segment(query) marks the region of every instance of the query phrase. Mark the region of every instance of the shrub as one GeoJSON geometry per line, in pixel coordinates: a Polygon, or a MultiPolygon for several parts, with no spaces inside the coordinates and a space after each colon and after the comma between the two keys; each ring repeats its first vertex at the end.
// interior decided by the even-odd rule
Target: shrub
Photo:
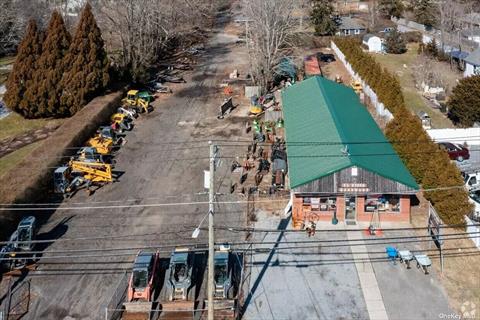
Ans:
{"type": "Polygon", "coordinates": [[[445,223],[450,224],[463,224],[463,216],[469,214],[472,208],[468,200],[468,193],[462,188],[457,187],[463,185],[463,180],[458,169],[450,160],[446,152],[441,150],[429,137],[423,129],[418,118],[410,113],[406,107],[404,101],[403,93],[398,79],[388,71],[380,66],[371,55],[362,51],[358,41],[346,38],[336,38],[334,42],[361,77],[369,84],[376,93],[379,99],[392,113],[395,117],[387,125],[385,133],[390,142],[418,183],[422,185],[425,190],[432,189],[447,188],[443,190],[426,191],[424,195],[433,205],[445,223]]]}

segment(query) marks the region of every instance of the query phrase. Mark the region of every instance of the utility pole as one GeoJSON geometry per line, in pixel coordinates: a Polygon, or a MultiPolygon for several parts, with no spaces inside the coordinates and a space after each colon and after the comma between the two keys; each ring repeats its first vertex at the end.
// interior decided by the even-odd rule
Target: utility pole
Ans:
{"type": "Polygon", "coordinates": [[[209,140],[210,152],[210,164],[209,168],[210,172],[209,177],[209,208],[208,231],[208,235],[209,239],[208,246],[209,246],[208,251],[208,320],[214,320],[214,307],[213,303],[214,283],[214,199],[215,195],[214,184],[215,158],[216,146],[209,140]]]}

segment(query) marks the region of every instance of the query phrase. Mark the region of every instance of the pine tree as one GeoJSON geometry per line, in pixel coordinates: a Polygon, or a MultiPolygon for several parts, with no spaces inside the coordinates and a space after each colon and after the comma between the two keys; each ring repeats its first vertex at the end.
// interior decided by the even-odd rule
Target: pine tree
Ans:
{"type": "Polygon", "coordinates": [[[3,98],[6,104],[9,108],[26,117],[31,117],[30,106],[28,102],[24,98],[27,88],[31,83],[37,60],[41,54],[42,48],[43,34],[38,28],[36,23],[34,20],[30,20],[24,37],[19,46],[15,62],[12,71],[9,76],[6,85],[7,90],[3,98]]]}
{"type": "Polygon", "coordinates": [[[404,38],[400,32],[398,32],[397,28],[395,28],[387,35],[386,40],[386,49],[388,53],[397,54],[401,54],[406,52],[407,51],[406,42],[404,38]]]}
{"type": "Polygon", "coordinates": [[[46,37],[43,46],[42,54],[37,62],[37,67],[32,81],[33,85],[28,88],[26,94],[26,98],[31,101],[29,104],[36,107],[35,117],[47,117],[52,116],[59,117],[68,115],[68,110],[60,110],[60,98],[62,91],[59,85],[65,70],[65,65],[63,61],[68,51],[70,44],[70,35],[67,30],[61,15],[57,11],[53,11],[46,33],[46,37]]]}
{"type": "Polygon", "coordinates": [[[380,13],[389,18],[393,16],[394,17],[398,18],[402,17],[404,9],[405,9],[401,0],[381,0],[378,2],[378,6],[380,13]]]}
{"type": "Polygon", "coordinates": [[[61,106],[62,109],[68,110],[69,114],[73,115],[107,86],[109,80],[108,69],[108,60],[100,30],[97,25],[89,3],[87,3],[84,8],[68,53],[64,59],[65,67],[69,69],[62,78],[61,85],[62,89],[61,106]]]}
{"type": "Polygon", "coordinates": [[[437,10],[435,2],[432,0],[413,0],[412,7],[416,22],[423,24],[428,27],[431,27],[436,24],[437,20],[436,19],[436,14],[437,10]]]}
{"type": "Polygon", "coordinates": [[[424,52],[428,55],[434,57],[438,57],[439,53],[439,51],[437,43],[435,38],[434,38],[425,46],[425,50],[424,52]]]}
{"type": "Polygon", "coordinates": [[[338,25],[335,17],[334,16],[334,8],[332,3],[328,0],[313,0],[313,8],[311,12],[311,19],[315,29],[315,33],[318,35],[333,35],[337,30],[338,25]]]}
{"type": "Polygon", "coordinates": [[[453,120],[455,122],[459,123],[464,126],[472,126],[475,122],[480,123],[480,75],[474,75],[461,80],[456,87],[452,90],[452,94],[448,102],[448,105],[450,109],[450,116],[453,120]]]}

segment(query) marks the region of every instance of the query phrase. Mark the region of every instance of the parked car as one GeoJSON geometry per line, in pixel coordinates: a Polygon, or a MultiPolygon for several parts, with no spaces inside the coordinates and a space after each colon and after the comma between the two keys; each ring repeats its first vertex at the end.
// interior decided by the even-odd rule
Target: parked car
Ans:
{"type": "Polygon", "coordinates": [[[474,208],[471,218],[476,221],[480,221],[480,191],[475,192],[471,193],[470,192],[470,197],[469,201],[474,205],[474,208]]]}
{"type": "Polygon", "coordinates": [[[317,60],[320,62],[325,62],[329,63],[335,61],[335,56],[332,54],[327,54],[320,52],[318,52],[317,55],[317,60]]]}
{"type": "Polygon", "coordinates": [[[461,162],[464,160],[468,160],[470,157],[469,150],[465,147],[458,144],[456,144],[448,142],[440,142],[439,145],[443,150],[446,150],[451,160],[455,160],[461,162]]]}

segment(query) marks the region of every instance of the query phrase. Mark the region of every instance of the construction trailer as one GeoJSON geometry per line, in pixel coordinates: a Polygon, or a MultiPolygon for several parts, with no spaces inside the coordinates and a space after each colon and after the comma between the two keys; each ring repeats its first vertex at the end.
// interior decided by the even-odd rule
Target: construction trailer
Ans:
{"type": "Polygon", "coordinates": [[[35,248],[35,240],[38,230],[36,219],[34,216],[27,216],[22,219],[18,225],[16,230],[13,232],[6,245],[3,246],[0,250],[0,269],[2,272],[10,272],[14,270],[20,270],[33,264],[36,259],[36,254],[32,253],[35,248]]]}
{"type": "Polygon", "coordinates": [[[130,275],[126,300],[123,305],[125,310],[121,318],[125,320],[131,319],[141,320],[148,320],[151,316],[153,308],[153,298],[155,293],[158,289],[158,282],[160,267],[159,252],[155,252],[139,251],[134,262],[131,275],[130,275]]]}

